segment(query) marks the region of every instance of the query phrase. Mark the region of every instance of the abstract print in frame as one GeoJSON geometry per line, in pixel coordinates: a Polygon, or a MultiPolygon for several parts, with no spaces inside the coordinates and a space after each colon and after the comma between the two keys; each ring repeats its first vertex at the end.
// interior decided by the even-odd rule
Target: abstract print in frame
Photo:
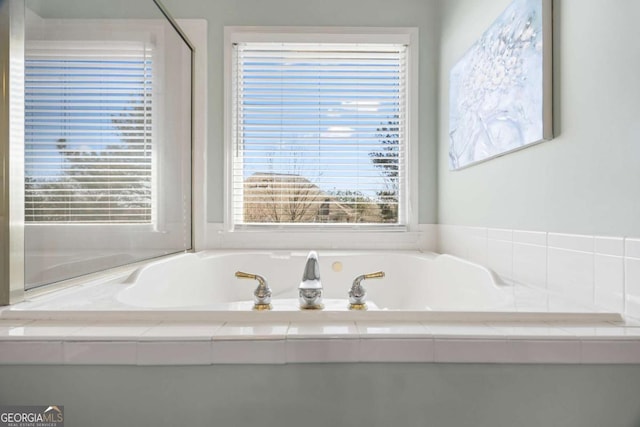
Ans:
{"type": "Polygon", "coordinates": [[[552,138],[552,127],[551,0],[514,0],[452,69],[450,73],[450,100],[449,157],[450,169],[455,170],[552,138]]]}

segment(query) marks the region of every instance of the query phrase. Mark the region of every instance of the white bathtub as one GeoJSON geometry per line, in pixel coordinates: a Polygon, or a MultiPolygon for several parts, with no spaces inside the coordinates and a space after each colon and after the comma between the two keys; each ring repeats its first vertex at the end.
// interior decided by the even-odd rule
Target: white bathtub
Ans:
{"type": "MultiPolygon", "coordinates": [[[[401,310],[492,311],[513,309],[514,302],[510,287],[501,286],[495,275],[485,268],[448,255],[412,252],[319,252],[320,271],[326,310],[346,310],[348,292],[354,279],[359,275],[380,271],[386,273],[384,278],[362,282],[367,290],[369,309],[401,310]]],[[[271,287],[274,310],[298,310],[298,289],[308,252],[256,252],[205,252],[198,254],[186,254],[141,268],[128,278],[129,286],[118,293],[117,299],[124,304],[144,308],[203,308],[233,310],[251,309],[253,293],[258,282],[234,278],[236,270],[262,275],[271,287]]]]}
{"type": "Polygon", "coordinates": [[[298,310],[298,290],[308,251],[245,251],[210,251],[182,254],[152,262],[128,273],[81,283],[63,290],[36,297],[1,311],[0,318],[23,317],[57,319],[148,319],[169,320],[212,319],[224,321],[266,319],[274,321],[303,320],[372,320],[411,321],[415,320],[474,321],[528,320],[541,321],[573,320],[578,321],[605,320],[621,320],[620,314],[577,305],[542,290],[526,286],[502,283],[494,273],[484,267],[452,256],[412,251],[319,251],[320,274],[324,290],[325,310],[298,310]],[[235,278],[236,271],[258,274],[266,278],[273,292],[272,299],[273,310],[266,312],[253,311],[253,293],[257,282],[235,278]],[[363,281],[367,290],[368,312],[349,311],[347,298],[353,279],[359,275],[384,270],[385,278],[363,281]]]}

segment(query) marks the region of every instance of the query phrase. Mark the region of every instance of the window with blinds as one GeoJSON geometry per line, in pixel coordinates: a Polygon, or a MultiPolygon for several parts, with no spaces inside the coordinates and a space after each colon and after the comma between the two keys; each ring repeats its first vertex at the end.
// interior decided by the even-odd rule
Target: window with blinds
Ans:
{"type": "Polygon", "coordinates": [[[148,44],[139,42],[81,42],[29,41],[26,46],[25,65],[25,219],[28,223],[151,223],[153,219],[152,186],[152,128],[154,74],[152,48],[148,44]]]}
{"type": "Polygon", "coordinates": [[[407,46],[403,44],[242,42],[234,44],[232,56],[232,126],[231,135],[233,148],[231,214],[234,225],[282,223],[320,224],[325,223],[404,224],[406,220],[403,206],[406,195],[407,87],[407,46]]]}

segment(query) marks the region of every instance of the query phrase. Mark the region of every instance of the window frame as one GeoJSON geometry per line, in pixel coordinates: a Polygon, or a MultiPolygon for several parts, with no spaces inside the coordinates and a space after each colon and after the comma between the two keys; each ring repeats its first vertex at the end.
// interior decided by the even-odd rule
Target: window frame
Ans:
{"type": "Polygon", "coordinates": [[[418,149],[418,91],[419,87],[418,74],[418,29],[413,27],[356,27],[244,27],[233,26],[224,28],[224,209],[224,219],[223,232],[226,236],[227,244],[234,243],[242,244],[246,240],[240,235],[248,235],[250,240],[255,244],[255,237],[260,236],[265,240],[276,240],[274,233],[282,236],[281,232],[285,230],[299,236],[308,234],[317,244],[337,233],[354,233],[358,239],[366,241],[382,232],[388,237],[391,231],[394,235],[405,234],[418,231],[418,175],[417,171],[418,149]],[[407,108],[406,114],[407,130],[405,161],[406,174],[405,197],[400,208],[405,212],[405,224],[373,224],[335,223],[329,224],[297,223],[241,224],[237,225],[233,223],[233,87],[233,44],[242,42],[356,43],[391,43],[407,45],[407,76],[408,86],[406,98],[407,108]]]}

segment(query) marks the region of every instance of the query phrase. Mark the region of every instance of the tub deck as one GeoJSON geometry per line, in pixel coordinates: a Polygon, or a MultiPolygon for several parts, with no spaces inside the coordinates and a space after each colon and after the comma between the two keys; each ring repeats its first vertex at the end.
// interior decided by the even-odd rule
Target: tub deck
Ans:
{"type": "MultiPolygon", "coordinates": [[[[348,311],[346,297],[325,299],[326,309],[321,311],[297,310],[295,299],[281,294],[273,300],[273,311],[253,311],[250,298],[216,303],[207,301],[192,306],[145,307],[125,303],[118,295],[135,284],[142,271],[124,268],[110,275],[72,281],[66,288],[51,292],[47,290],[28,293],[27,301],[0,309],[0,364],[56,364],[181,365],[387,362],[407,363],[640,363],[640,324],[618,314],[580,305],[539,289],[515,284],[499,284],[496,291],[510,294],[509,304],[493,307],[487,305],[481,310],[457,309],[440,300],[440,309],[385,309],[385,294],[373,292],[369,311],[348,311]]],[[[241,287],[238,294],[251,297],[252,287],[241,287]]]]}
{"type": "Polygon", "coordinates": [[[542,289],[514,283],[505,283],[484,267],[450,256],[412,251],[388,253],[379,251],[323,252],[320,258],[325,296],[325,310],[299,310],[297,300],[297,284],[306,253],[279,251],[207,251],[197,254],[183,254],[136,266],[69,281],[64,289],[52,291],[45,289],[28,293],[26,301],[0,310],[0,319],[24,320],[119,321],[174,321],[299,322],[354,321],[426,322],[617,322],[624,320],[620,314],[577,303],[542,289]],[[252,268],[273,278],[273,311],[254,312],[251,297],[255,285],[250,281],[234,279],[235,270],[252,268]],[[363,282],[368,291],[368,311],[348,311],[347,293],[351,277],[377,268],[390,272],[384,280],[379,279],[363,282]]]}

